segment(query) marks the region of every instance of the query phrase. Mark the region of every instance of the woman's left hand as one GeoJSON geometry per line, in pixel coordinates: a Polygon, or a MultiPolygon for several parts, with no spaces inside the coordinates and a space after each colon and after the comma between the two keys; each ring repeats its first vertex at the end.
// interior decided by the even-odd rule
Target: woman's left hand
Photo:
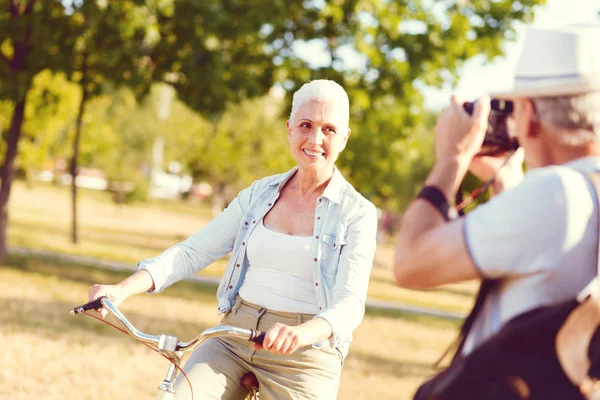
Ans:
{"type": "Polygon", "coordinates": [[[267,331],[262,345],[258,344],[254,344],[253,346],[254,350],[263,349],[274,353],[291,354],[306,344],[304,337],[302,328],[299,326],[290,326],[280,323],[276,323],[267,331]]]}

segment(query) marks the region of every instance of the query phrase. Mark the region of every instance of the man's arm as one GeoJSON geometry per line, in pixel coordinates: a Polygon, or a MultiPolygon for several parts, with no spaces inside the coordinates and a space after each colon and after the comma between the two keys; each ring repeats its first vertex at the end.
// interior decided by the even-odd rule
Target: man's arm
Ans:
{"type": "MultiPolygon", "coordinates": [[[[466,243],[464,218],[447,224],[437,210],[428,202],[418,198],[405,214],[401,230],[398,236],[395,269],[395,278],[399,286],[416,289],[432,287],[447,283],[482,277],[473,262],[466,243]],[[443,263],[441,268],[436,267],[443,263]]],[[[520,148],[505,165],[503,158],[491,157],[475,157],[469,166],[469,171],[483,181],[486,181],[495,175],[493,190],[494,195],[518,185],[523,179],[522,167],[524,155],[520,148]]],[[[453,198],[460,183],[459,177],[464,177],[464,167],[459,160],[445,164],[437,163],[425,184],[438,187],[447,198],[453,198]]]]}
{"type": "MultiPolygon", "coordinates": [[[[440,213],[428,201],[417,198],[405,213],[397,239],[394,273],[396,281],[399,286],[414,289],[424,289],[451,282],[466,280],[476,278],[479,274],[468,252],[464,236],[464,220],[460,219],[447,224],[440,213]]],[[[456,160],[446,163],[437,163],[426,181],[426,185],[434,186],[441,190],[448,199],[453,198],[459,184],[467,169],[461,162],[456,160]]]]}
{"type": "MultiPolygon", "coordinates": [[[[399,286],[424,289],[447,283],[476,278],[479,274],[469,254],[464,237],[464,221],[460,219],[447,224],[439,211],[425,199],[416,199],[405,213],[397,238],[396,255],[394,269],[395,279],[399,286]]],[[[474,157],[480,149],[485,133],[489,111],[489,97],[481,98],[475,105],[473,116],[469,116],[462,108],[462,101],[453,95],[450,107],[442,114],[436,126],[435,150],[436,154],[436,163],[424,185],[437,187],[448,201],[453,198],[474,157]]]]}

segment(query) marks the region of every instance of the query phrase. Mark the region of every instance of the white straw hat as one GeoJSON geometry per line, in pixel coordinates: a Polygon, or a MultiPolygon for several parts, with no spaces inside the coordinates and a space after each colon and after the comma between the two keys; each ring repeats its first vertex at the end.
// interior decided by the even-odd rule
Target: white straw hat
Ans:
{"type": "Polygon", "coordinates": [[[526,34],[525,42],[516,69],[513,88],[508,91],[490,94],[494,97],[499,98],[534,97],[545,97],[577,94],[596,91],[600,91],[600,25],[581,25],[565,27],[558,29],[549,29],[529,28],[526,34]]]}

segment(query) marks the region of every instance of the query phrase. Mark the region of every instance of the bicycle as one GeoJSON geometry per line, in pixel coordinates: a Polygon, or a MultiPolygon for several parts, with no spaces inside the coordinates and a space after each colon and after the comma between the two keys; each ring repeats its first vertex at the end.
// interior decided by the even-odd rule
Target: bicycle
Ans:
{"type": "MultiPolygon", "coordinates": [[[[193,400],[193,391],[191,383],[180,365],[185,353],[193,351],[205,341],[211,338],[225,336],[242,338],[261,345],[265,336],[264,332],[228,326],[219,326],[207,329],[202,332],[189,342],[181,342],[177,337],[165,334],[157,335],[152,335],[139,331],[107,297],[101,297],[93,301],[69,310],[71,315],[84,314],[102,321],[141,342],[148,347],[157,352],[171,362],[165,378],[159,386],[155,400],[173,400],[175,396],[175,385],[174,381],[178,372],[182,373],[190,386],[193,400]],[[92,314],[88,311],[99,311],[103,307],[119,324],[121,328],[92,314]]],[[[248,399],[259,399],[259,386],[257,378],[252,372],[248,372],[241,379],[241,383],[249,392],[248,399]]]]}

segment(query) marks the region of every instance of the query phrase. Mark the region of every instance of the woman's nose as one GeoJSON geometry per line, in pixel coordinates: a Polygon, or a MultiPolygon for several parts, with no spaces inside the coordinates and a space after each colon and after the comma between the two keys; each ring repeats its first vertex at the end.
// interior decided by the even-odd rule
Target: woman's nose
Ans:
{"type": "Polygon", "coordinates": [[[312,131],[310,136],[309,137],[309,142],[316,145],[321,145],[323,142],[323,136],[324,136],[323,132],[321,128],[316,128],[316,129],[312,131]]]}

